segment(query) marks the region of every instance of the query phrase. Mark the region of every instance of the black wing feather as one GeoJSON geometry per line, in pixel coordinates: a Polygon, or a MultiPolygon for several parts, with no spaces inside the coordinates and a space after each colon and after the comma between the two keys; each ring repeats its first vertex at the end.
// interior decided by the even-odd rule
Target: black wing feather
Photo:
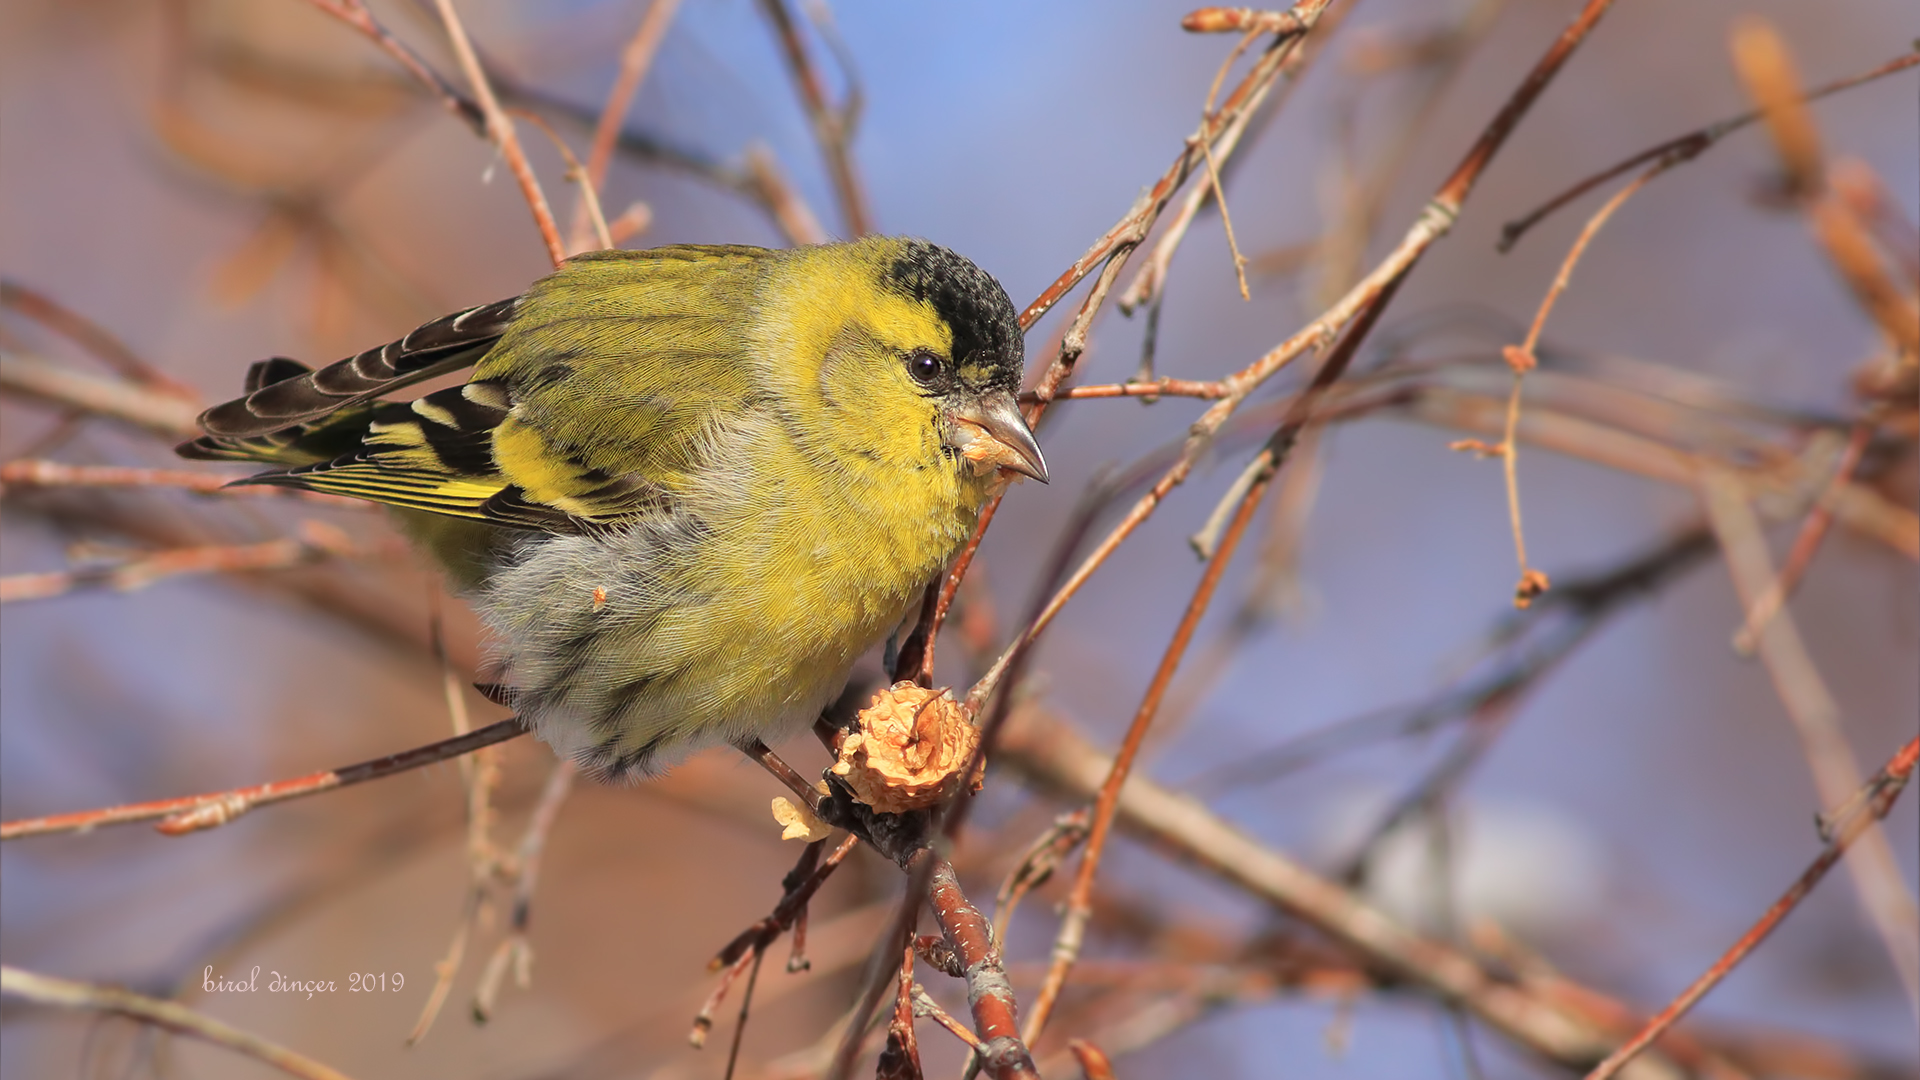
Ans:
{"type": "Polygon", "coordinates": [[[516,298],[477,307],[424,324],[399,340],[313,371],[293,371],[297,364],[279,359],[262,362],[252,373],[261,384],[245,396],[207,409],[198,421],[213,439],[250,439],[312,421],[334,411],[474,363],[503,334],[519,302],[516,298]]]}

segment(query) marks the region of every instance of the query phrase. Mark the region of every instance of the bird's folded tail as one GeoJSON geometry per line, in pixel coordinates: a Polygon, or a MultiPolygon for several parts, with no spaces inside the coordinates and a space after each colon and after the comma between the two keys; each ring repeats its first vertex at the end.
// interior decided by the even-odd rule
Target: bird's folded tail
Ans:
{"type": "Polygon", "coordinates": [[[476,363],[504,332],[520,301],[516,298],[484,305],[428,322],[396,341],[315,370],[283,357],[255,363],[249,372],[244,396],[207,409],[198,420],[206,434],[177,448],[182,457],[217,460],[253,460],[285,465],[317,463],[334,457],[327,434],[341,435],[355,423],[364,432],[374,398],[476,363]]]}
{"type": "MultiPolygon", "coordinates": [[[[335,410],[307,423],[295,424],[254,436],[241,438],[207,435],[179,444],[175,450],[181,457],[197,460],[247,461],[293,467],[317,464],[351,452],[358,446],[371,419],[371,402],[335,410]]],[[[312,374],[310,367],[283,356],[253,363],[247,374],[246,387],[249,395],[270,384],[312,374]]]]}

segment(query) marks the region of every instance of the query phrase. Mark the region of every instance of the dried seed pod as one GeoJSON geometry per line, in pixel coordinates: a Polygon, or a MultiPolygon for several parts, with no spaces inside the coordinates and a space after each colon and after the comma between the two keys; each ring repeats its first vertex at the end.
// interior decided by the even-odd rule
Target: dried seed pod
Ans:
{"type": "Polygon", "coordinates": [[[806,807],[784,797],[776,797],[771,800],[771,811],[774,819],[783,829],[782,840],[797,839],[810,843],[828,839],[833,829],[806,807]]]}
{"type": "Polygon", "coordinates": [[[838,759],[831,772],[843,778],[859,801],[882,813],[900,813],[932,806],[954,795],[965,785],[970,791],[980,788],[983,768],[971,768],[979,736],[964,709],[942,690],[931,690],[903,681],[878,692],[869,706],[858,714],[856,727],[836,740],[838,759]]]}

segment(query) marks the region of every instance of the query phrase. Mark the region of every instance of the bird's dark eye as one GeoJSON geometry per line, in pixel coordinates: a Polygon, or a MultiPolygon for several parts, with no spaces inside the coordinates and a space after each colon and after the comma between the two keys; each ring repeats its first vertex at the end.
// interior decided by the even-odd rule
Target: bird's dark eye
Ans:
{"type": "Polygon", "coordinates": [[[934,387],[944,383],[947,371],[946,362],[936,354],[924,351],[916,351],[907,357],[906,362],[909,373],[916,381],[924,386],[934,387]]]}

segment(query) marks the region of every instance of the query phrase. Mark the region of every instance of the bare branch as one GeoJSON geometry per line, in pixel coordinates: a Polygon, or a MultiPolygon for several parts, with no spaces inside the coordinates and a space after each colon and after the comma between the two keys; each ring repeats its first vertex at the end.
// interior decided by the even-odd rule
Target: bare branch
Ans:
{"type": "Polygon", "coordinates": [[[33,973],[10,966],[0,966],[0,993],[35,1004],[115,1014],[221,1046],[274,1067],[287,1074],[307,1080],[348,1080],[346,1075],[326,1065],[253,1034],[205,1016],[174,1002],[123,990],[33,973]]]}

